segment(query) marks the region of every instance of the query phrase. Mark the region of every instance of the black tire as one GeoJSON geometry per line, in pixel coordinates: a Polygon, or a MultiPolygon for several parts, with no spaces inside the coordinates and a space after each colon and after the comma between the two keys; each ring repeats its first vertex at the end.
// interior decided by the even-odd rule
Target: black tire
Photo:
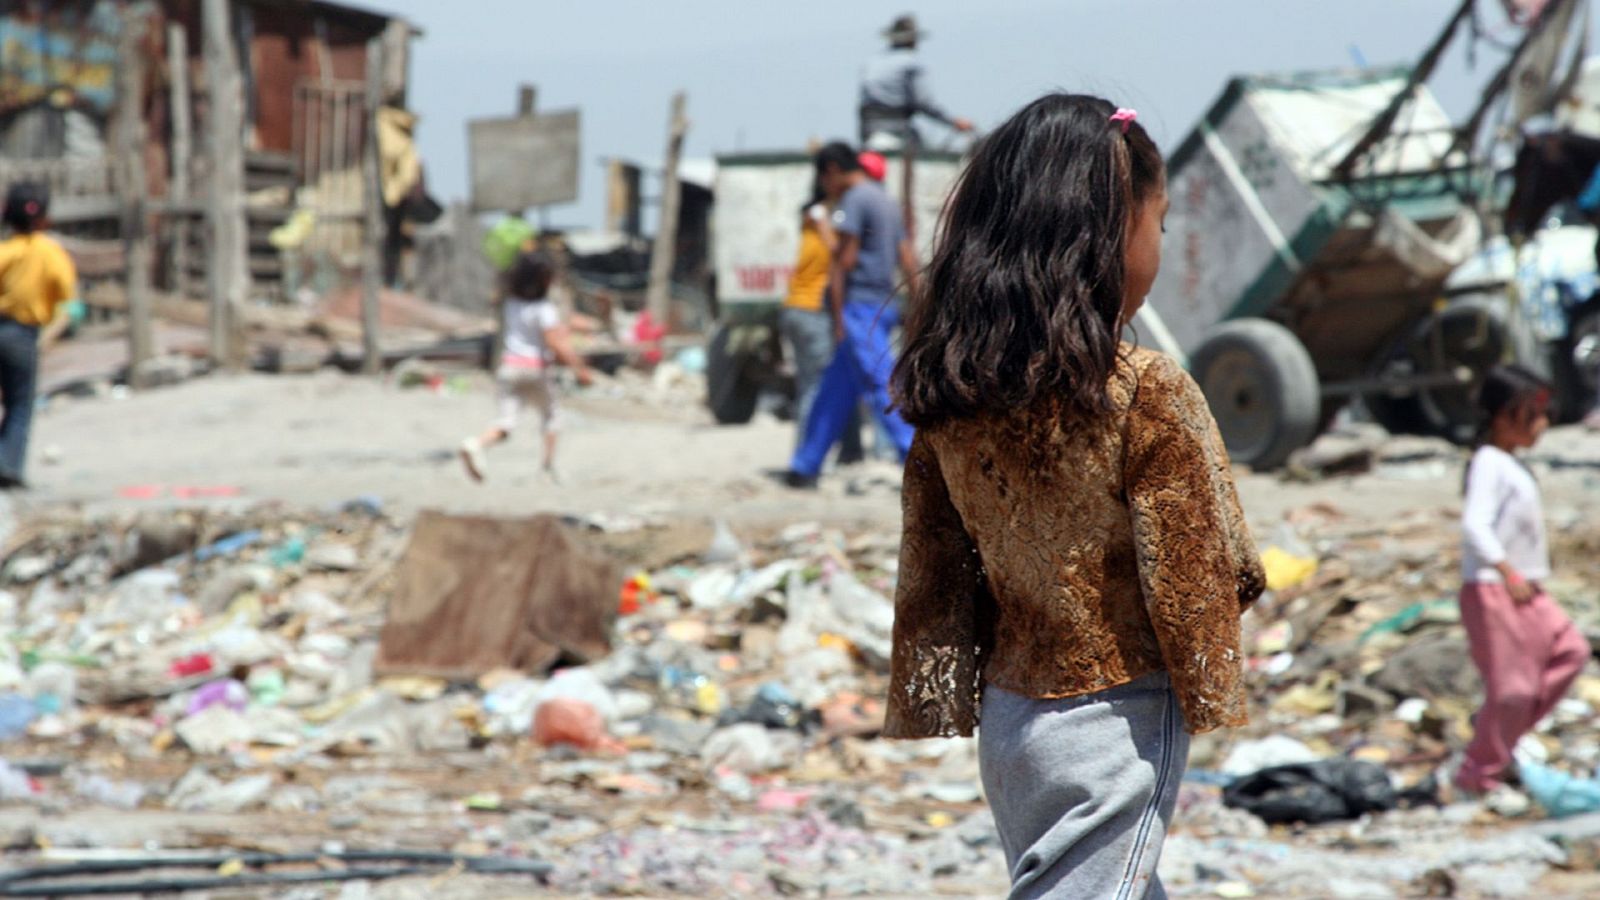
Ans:
{"type": "Polygon", "coordinates": [[[749,360],[744,354],[736,353],[730,348],[732,332],[728,325],[717,328],[708,346],[706,369],[708,394],[707,403],[718,424],[730,425],[747,424],[753,418],[759,401],[760,383],[749,374],[749,360]]]}
{"type": "Polygon", "coordinates": [[[1577,421],[1593,410],[1600,395],[1600,300],[1592,299],[1575,310],[1569,319],[1567,336],[1552,348],[1555,355],[1553,366],[1562,421],[1577,421]]]}
{"type": "Polygon", "coordinates": [[[1259,469],[1270,469],[1282,465],[1294,451],[1308,444],[1317,434],[1322,406],[1318,376],[1308,351],[1295,335],[1279,324],[1263,319],[1242,319],[1217,325],[1191,358],[1190,369],[1205,394],[1232,460],[1259,469]]]}
{"type": "Polygon", "coordinates": [[[1472,382],[1458,386],[1420,389],[1416,393],[1423,432],[1468,445],[1477,431],[1476,387],[1491,367],[1511,359],[1548,377],[1550,364],[1526,324],[1512,321],[1509,302],[1503,294],[1478,293],[1455,297],[1444,310],[1420,323],[1411,351],[1418,371],[1435,373],[1464,368],[1472,372],[1472,382]]]}
{"type": "MultiPolygon", "coordinates": [[[[1361,396],[1361,401],[1373,420],[1393,435],[1429,433],[1416,389],[1405,388],[1371,393],[1361,396]]],[[[1411,357],[1411,341],[1416,331],[1413,327],[1385,353],[1371,373],[1374,377],[1402,379],[1416,375],[1417,362],[1411,357]]]]}

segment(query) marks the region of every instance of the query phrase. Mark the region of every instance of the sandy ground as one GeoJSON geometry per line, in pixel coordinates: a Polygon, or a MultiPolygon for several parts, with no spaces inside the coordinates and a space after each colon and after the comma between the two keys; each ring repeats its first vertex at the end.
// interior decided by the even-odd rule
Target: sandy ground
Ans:
{"type": "Polygon", "coordinates": [[[890,491],[877,490],[871,498],[847,497],[839,490],[797,495],[763,474],[784,467],[792,426],[769,417],[747,427],[719,428],[681,392],[655,401],[647,384],[636,386],[643,399],[617,396],[619,388],[590,390],[564,399],[564,437],[558,460],[561,484],[551,483],[540,471],[540,442],[531,416],[509,442],[491,451],[486,483],[470,482],[454,453],[463,437],[479,432],[495,415],[492,388],[486,377],[470,375],[463,393],[436,392],[327,372],[301,377],[213,376],[125,398],[59,398],[36,418],[29,492],[19,500],[32,506],[68,502],[116,506],[172,501],[186,488],[238,488],[244,498],[320,506],[366,495],[376,496],[400,516],[425,508],[504,514],[529,514],[543,511],[729,518],[735,521],[777,521],[809,516],[840,520],[881,518],[898,512],[890,491]],[[153,499],[129,500],[138,488],[159,489],[153,499]]]}
{"type": "MultiPolygon", "coordinates": [[[[891,525],[899,519],[894,467],[868,465],[827,480],[820,492],[796,492],[780,486],[771,475],[785,466],[794,426],[765,415],[746,427],[717,427],[696,403],[692,387],[656,395],[647,383],[595,389],[567,397],[559,485],[540,473],[538,441],[532,422],[491,455],[488,482],[469,482],[453,452],[462,438],[483,428],[493,414],[492,387],[483,376],[466,376],[458,393],[410,388],[324,371],[310,376],[215,376],[127,397],[58,398],[36,418],[31,474],[34,489],[12,500],[21,507],[71,502],[98,508],[193,502],[184,489],[237,489],[242,499],[317,506],[373,495],[402,517],[422,508],[515,515],[548,512],[726,519],[736,526],[776,525],[806,520],[891,525]]],[[[1413,510],[1452,508],[1459,494],[1460,466],[1436,459],[1361,477],[1294,485],[1267,475],[1241,475],[1241,492],[1253,522],[1266,528],[1288,509],[1330,501],[1349,513],[1381,522],[1413,510]]],[[[1546,495],[1570,503],[1600,492],[1600,438],[1567,428],[1551,435],[1542,449],[1563,465],[1547,475],[1546,495]]]]}

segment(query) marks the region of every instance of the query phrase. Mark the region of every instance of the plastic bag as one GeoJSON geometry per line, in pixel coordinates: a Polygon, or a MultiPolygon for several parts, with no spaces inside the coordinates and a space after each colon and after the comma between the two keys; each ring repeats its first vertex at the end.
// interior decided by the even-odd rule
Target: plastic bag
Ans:
{"type": "Polygon", "coordinates": [[[1396,793],[1386,770],[1375,764],[1343,758],[1336,758],[1267,768],[1238,779],[1224,790],[1223,798],[1225,806],[1250,812],[1269,824],[1300,822],[1311,824],[1357,818],[1367,813],[1391,810],[1397,805],[1396,793]]]}
{"type": "Polygon", "coordinates": [[[565,744],[586,751],[624,752],[625,748],[606,733],[604,718],[593,706],[580,700],[565,698],[556,698],[540,704],[535,714],[532,728],[534,740],[542,746],[550,747],[565,744]]]}
{"type": "Polygon", "coordinates": [[[483,253],[497,271],[507,271],[525,249],[531,249],[531,245],[537,235],[536,229],[523,218],[508,216],[501,219],[488,229],[483,239],[483,253]]]}
{"type": "Polygon", "coordinates": [[[1535,801],[1554,819],[1600,811],[1600,781],[1577,777],[1526,758],[1518,762],[1518,772],[1524,787],[1535,801]]]}

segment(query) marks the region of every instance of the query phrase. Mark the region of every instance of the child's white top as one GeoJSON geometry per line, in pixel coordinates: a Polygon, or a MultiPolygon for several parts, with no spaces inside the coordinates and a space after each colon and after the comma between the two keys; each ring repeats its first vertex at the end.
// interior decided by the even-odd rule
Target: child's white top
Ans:
{"type": "Polygon", "coordinates": [[[535,300],[513,297],[508,297],[503,304],[504,332],[502,366],[526,369],[542,369],[551,361],[545,331],[560,325],[560,314],[554,302],[547,297],[535,300]]]}
{"type": "Polygon", "coordinates": [[[1485,445],[1476,451],[1469,466],[1462,519],[1463,531],[1462,578],[1468,582],[1499,582],[1503,580],[1494,566],[1505,561],[1527,580],[1545,579],[1552,573],[1538,485],[1531,473],[1516,457],[1496,447],[1485,445]]]}

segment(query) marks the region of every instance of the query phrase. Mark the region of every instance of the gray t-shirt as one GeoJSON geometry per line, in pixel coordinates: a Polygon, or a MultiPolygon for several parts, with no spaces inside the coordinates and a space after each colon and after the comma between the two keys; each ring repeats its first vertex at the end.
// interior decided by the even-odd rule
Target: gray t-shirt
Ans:
{"type": "Polygon", "coordinates": [[[852,300],[885,300],[893,294],[898,259],[898,247],[905,234],[901,211],[882,187],[869,180],[852,187],[843,195],[833,215],[834,226],[840,234],[859,237],[860,245],[856,266],[846,277],[846,298],[852,300]]]}

